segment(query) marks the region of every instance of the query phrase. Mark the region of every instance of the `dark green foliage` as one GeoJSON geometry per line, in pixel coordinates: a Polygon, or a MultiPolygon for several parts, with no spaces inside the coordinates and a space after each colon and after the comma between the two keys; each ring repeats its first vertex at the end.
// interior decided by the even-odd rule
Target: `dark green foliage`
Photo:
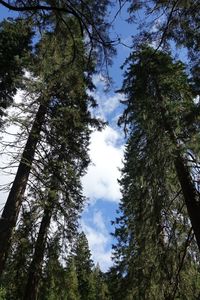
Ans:
{"type": "Polygon", "coordinates": [[[78,300],[80,299],[80,295],[78,287],[78,280],[77,276],[75,263],[73,257],[70,259],[69,259],[67,268],[66,273],[66,278],[65,287],[67,294],[67,300],[78,300]]]}
{"type": "Polygon", "coordinates": [[[152,31],[146,32],[144,31],[148,28],[145,27],[143,32],[147,35],[145,36],[155,40],[160,37],[162,42],[164,43],[172,39],[179,45],[184,45],[191,51],[199,52],[198,43],[199,45],[199,17],[198,13],[199,7],[199,1],[188,1],[182,0],[178,1],[174,0],[170,1],[169,0],[163,1],[157,0],[147,1],[135,1],[129,6],[130,19],[137,10],[144,9],[144,13],[146,14],[150,13],[151,18],[147,18],[148,22],[142,21],[148,26],[153,24],[157,26],[152,31]],[[164,12],[166,13],[160,17],[159,22],[156,23],[156,17],[162,14],[164,12]]]}
{"type": "Polygon", "coordinates": [[[60,262],[59,259],[59,245],[57,236],[55,234],[55,236],[49,244],[46,263],[45,264],[42,275],[40,278],[40,283],[38,297],[39,300],[64,300],[68,299],[67,297],[68,293],[68,289],[66,287],[67,274],[66,270],[60,262]]]}
{"type": "Polygon", "coordinates": [[[95,126],[99,124],[98,120],[92,118],[88,109],[90,105],[94,105],[94,99],[87,94],[86,88],[90,89],[93,88],[90,77],[93,69],[89,67],[82,40],[76,23],[69,19],[67,21],[76,35],[76,43],[79,47],[76,56],[76,60],[73,61],[73,40],[69,39],[63,40],[62,36],[59,31],[47,33],[39,43],[34,57],[35,65],[31,67],[33,73],[40,80],[30,80],[27,89],[34,99],[33,110],[39,106],[37,113],[32,113],[35,118],[22,155],[18,170],[2,214],[1,224],[1,238],[2,244],[0,244],[1,262],[1,273],[2,271],[12,232],[15,226],[23,199],[23,195],[27,186],[29,176],[31,169],[34,169],[32,181],[35,177],[38,185],[35,194],[40,193],[40,188],[47,188],[42,198],[48,197],[48,188],[52,189],[49,179],[53,176],[60,182],[56,192],[57,193],[62,190],[62,198],[68,199],[61,205],[58,203],[59,209],[57,217],[60,211],[65,212],[66,217],[69,213],[69,218],[65,218],[73,231],[73,220],[77,219],[75,214],[71,211],[80,211],[84,197],[81,194],[80,176],[84,174],[86,168],[89,162],[87,151],[90,131],[89,126],[95,126]],[[36,153],[40,156],[34,161],[36,153]],[[75,207],[69,208],[72,203],[75,207]],[[76,183],[72,184],[73,179],[76,183]]]}
{"type": "Polygon", "coordinates": [[[26,67],[28,63],[28,57],[30,57],[31,46],[31,42],[33,34],[29,25],[25,22],[21,20],[10,20],[1,22],[0,27],[0,116],[4,115],[4,110],[13,102],[13,98],[17,91],[17,89],[23,86],[22,81],[24,72],[26,67]]]}
{"type": "Polygon", "coordinates": [[[198,267],[194,258],[198,254],[190,227],[181,187],[174,163],[178,151],[182,154],[193,148],[192,137],[184,123],[185,117],[195,106],[192,95],[192,91],[185,74],[183,65],[179,62],[173,62],[169,55],[159,51],[155,51],[149,47],[143,47],[140,51],[133,54],[127,61],[129,65],[121,92],[125,93],[126,98],[124,102],[126,108],[120,122],[124,124],[129,136],[125,152],[125,160],[120,183],[122,188],[122,199],[120,205],[120,216],[116,220],[116,227],[115,236],[118,242],[114,247],[114,253],[116,268],[113,275],[116,271],[115,278],[119,277],[119,294],[116,299],[125,297],[125,299],[177,299],[188,299],[193,295],[194,299],[198,299],[199,274],[198,267]],[[191,274],[191,281],[188,281],[184,289],[185,279],[191,274]],[[194,285],[193,276],[197,279],[194,285]]]}
{"type": "MultiPolygon", "coordinates": [[[[37,224],[34,232],[35,238],[32,242],[32,253],[25,251],[24,259],[25,273],[20,268],[20,259],[15,254],[15,260],[19,265],[18,269],[21,275],[26,273],[26,279],[17,282],[17,287],[12,280],[14,288],[9,290],[13,298],[36,299],[40,286],[40,281],[45,263],[49,242],[53,233],[51,229],[51,223],[58,228],[58,252],[57,266],[59,270],[59,258],[64,250],[61,242],[67,244],[73,240],[78,225],[77,221],[85,199],[82,193],[80,178],[85,172],[90,160],[87,153],[91,128],[100,126],[101,122],[91,117],[89,106],[95,106],[94,97],[88,96],[87,89],[93,89],[91,77],[94,68],[89,66],[82,39],[76,23],[71,18],[67,21],[76,35],[76,45],[79,45],[75,60],[73,60],[73,39],[64,40],[58,28],[53,32],[47,32],[37,46],[34,59],[35,65],[31,67],[32,72],[39,80],[30,79],[27,88],[30,94],[37,95],[33,108],[39,106],[34,123],[39,124],[37,116],[41,109],[45,110],[41,123],[40,129],[31,133],[36,141],[35,146],[28,146],[25,152],[32,156],[32,160],[28,157],[24,162],[22,157],[21,165],[29,163],[29,173],[32,169],[29,181],[23,179],[24,189],[30,181],[30,184],[27,189],[27,201],[31,210],[36,206],[38,218],[32,221],[37,224]]],[[[89,298],[93,299],[95,295],[92,279],[88,282],[89,298]]],[[[59,289],[59,282],[50,274],[50,285],[55,286],[59,289]]],[[[46,298],[57,297],[57,293],[52,292],[53,286],[46,298]]],[[[17,202],[20,207],[23,202],[21,197],[17,202]]],[[[60,267],[62,275],[60,278],[64,278],[63,268],[60,267]]],[[[11,264],[14,268],[15,262],[11,258],[11,264]]],[[[71,296],[75,293],[72,289],[71,296]]],[[[19,194],[15,191],[14,196],[19,194]]],[[[23,226],[28,226],[22,222],[23,226]]]]}
{"type": "Polygon", "coordinates": [[[94,279],[95,287],[96,300],[107,300],[111,299],[110,293],[108,287],[106,280],[105,274],[101,271],[100,266],[97,264],[93,270],[93,275],[94,279]]]}
{"type": "Polygon", "coordinates": [[[20,184],[13,193],[12,206],[8,207],[11,215],[3,215],[1,222],[11,226],[8,236],[4,237],[7,242],[3,255],[7,256],[11,235],[12,244],[3,278],[0,299],[15,300],[19,299],[62,300],[130,300],[199,299],[200,293],[199,256],[190,223],[184,199],[187,205],[177,165],[179,161],[192,186],[196,206],[199,210],[198,176],[199,172],[199,104],[195,104],[193,99],[199,92],[199,1],[131,1],[130,14],[140,9],[151,14],[149,23],[143,24],[143,31],[136,42],[137,50],[127,60],[129,65],[121,91],[126,97],[124,114],[120,120],[128,135],[121,181],[122,197],[119,216],[115,221],[117,242],[114,248],[114,266],[107,275],[103,274],[98,266],[94,267],[85,233],[77,235],[78,219],[85,200],[82,193],[81,178],[85,173],[90,160],[88,154],[89,137],[92,128],[99,128],[103,124],[91,116],[89,107],[97,105],[88,91],[94,88],[91,77],[97,64],[100,68],[104,59],[110,63],[110,54],[114,51],[107,35],[109,25],[105,20],[106,9],[109,1],[40,1],[25,0],[2,2],[12,9],[22,11],[22,19],[3,22],[0,27],[0,117],[4,116],[4,111],[12,102],[18,88],[24,87],[31,98],[28,118],[21,125],[25,132],[33,124],[29,137],[32,143],[27,143],[19,165],[24,167],[16,178],[20,184]],[[184,65],[171,59],[170,55],[145,46],[140,47],[141,41],[150,42],[164,49],[171,46],[171,40],[179,46],[187,47],[190,58],[190,81],[186,75],[184,65]],[[30,54],[32,33],[29,24],[29,20],[40,32],[34,53],[30,54]],[[26,68],[34,76],[27,80],[22,80],[26,68]],[[158,16],[159,18],[154,31],[149,30],[158,16]],[[20,220],[14,233],[14,229],[19,215],[20,220]],[[73,251],[69,256],[71,246],[73,251]]]}
{"type": "MultiPolygon", "coordinates": [[[[42,267],[42,262],[45,256],[45,251],[47,244],[47,238],[51,233],[50,226],[52,222],[56,222],[57,229],[60,234],[59,239],[67,243],[72,240],[76,230],[78,217],[83,205],[84,198],[82,194],[82,189],[80,181],[80,177],[84,174],[89,161],[87,151],[89,142],[90,126],[98,124],[97,120],[91,118],[88,108],[93,99],[87,95],[86,87],[90,80],[85,70],[85,56],[82,41],[77,31],[77,45],[79,42],[79,53],[77,53],[76,60],[70,63],[71,57],[71,47],[69,40],[63,41],[59,32],[51,33],[46,35],[38,47],[38,54],[43,56],[43,51],[45,50],[45,59],[39,65],[38,70],[43,77],[43,83],[46,87],[46,93],[49,94],[48,107],[44,124],[42,130],[42,139],[41,143],[38,147],[37,151],[41,150],[42,154],[34,165],[34,169],[33,179],[36,183],[37,189],[32,191],[34,198],[37,194],[40,202],[43,213],[36,243],[35,250],[31,264],[24,299],[35,299],[34,293],[37,294],[37,288],[42,267]],[[29,290],[32,290],[32,296],[29,296],[29,290]],[[47,149],[44,151],[44,144],[47,149]]],[[[76,29],[76,24],[69,19],[69,24],[76,29]]]]}
{"type": "Polygon", "coordinates": [[[37,216],[38,211],[36,207],[33,207],[31,211],[27,210],[27,208],[23,208],[23,210],[18,227],[16,231],[14,236],[12,245],[6,266],[5,271],[2,277],[2,284],[5,288],[6,292],[6,299],[13,299],[18,300],[23,299],[23,297],[27,276],[28,270],[30,263],[30,259],[33,251],[33,247],[35,240],[35,233],[36,227],[35,223],[38,217],[37,216]]]}
{"type": "Polygon", "coordinates": [[[5,300],[6,298],[6,293],[5,289],[1,288],[0,289],[0,300],[5,300]]]}
{"type": "Polygon", "coordinates": [[[79,291],[81,300],[91,300],[95,299],[95,289],[93,280],[92,275],[93,262],[91,258],[91,254],[89,248],[88,242],[86,237],[84,233],[82,233],[84,232],[80,233],[75,244],[73,252],[74,252],[74,260],[77,274],[79,291]]]}
{"type": "Polygon", "coordinates": [[[112,5],[111,0],[102,0],[101,4],[96,0],[82,2],[74,0],[72,1],[57,0],[51,1],[38,1],[26,0],[22,2],[16,0],[11,2],[6,0],[1,2],[0,4],[5,6],[17,12],[21,12],[20,15],[24,20],[32,19],[36,27],[39,28],[40,32],[45,32],[50,29],[54,31],[58,24],[62,24],[62,31],[60,31],[64,40],[67,35],[73,40],[73,50],[75,54],[78,49],[78,45],[76,43],[76,36],[67,22],[65,20],[72,17],[77,22],[82,38],[87,36],[86,45],[89,55],[89,61],[93,56],[96,62],[96,66],[98,66],[102,69],[103,65],[110,62],[110,57],[115,51],[113,47],[113,43],[110,39],[108,33],[110,25],[106,18],[109,6],[112,5]]]}
{"type": "Polygon", "coordinates": [[[141,20],[137,20],[140,24],[140,30],[138,36],[134,38],[133,42],[137,44],[142,42],[153,43],[157,49],[162,48],[174,49],[174,45],[176,46],[177,54],[183,53],[182,58],[187,64],[188,70],[191,74],[191,78],[195,86],[195,92],[199,94],[199,67],[200,59],[199,61],[200,26],[199,13],[200,5],[199,1],[181,0],[167,0],[163,1],[158,0],[144,1],[135,0],[137,1],[130,1],[129,13],[130,19],[136,21],[137,17],[137,12],[140,11],[146,16],[141,20]]]}

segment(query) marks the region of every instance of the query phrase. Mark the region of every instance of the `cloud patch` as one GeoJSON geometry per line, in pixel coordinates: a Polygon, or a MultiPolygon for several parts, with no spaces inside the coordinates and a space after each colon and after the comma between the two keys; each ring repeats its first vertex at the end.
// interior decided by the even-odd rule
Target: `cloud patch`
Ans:
{"type": "Polygon", "coordinates": [[[92,258],[95,264],[99,263],[102,271],[106,272],[112,264],[111,257],[111,237],[107,229],[101,212],[100,211],[96,211],[90,219],[86,221],[82,219],[81,222],[81,226],[87,237],[92,256],[92,258]]]}
{"type": "Polygon", "coordinates": [[[102,200],[113,201],[118,202],[121,196],[118,180],[120,177],[120,170],[119,170],[122,166],[123,151],[123,147],[121,144],[121,138],[118,132],[109,126],[107,126],[103,131],[99,132],[93,132],[91,136],[91,143],[89,152],[92,162],[93,163],[89,166],[87,174],[83,177],[82,181],[84,193],[91,201],[102,200]]]}

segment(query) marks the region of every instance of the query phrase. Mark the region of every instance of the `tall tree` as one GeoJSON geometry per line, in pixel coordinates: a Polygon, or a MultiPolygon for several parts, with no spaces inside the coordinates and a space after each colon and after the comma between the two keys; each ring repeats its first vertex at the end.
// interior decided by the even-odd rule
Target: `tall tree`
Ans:
{"type": "MultiPolygon", "coordinates": [[[[10,251],[3,276],[1,281],[2,285],[5,289],[6,293],[6,299],[23,299],[25,285],[27,278],[28,269],[30,264],[32,254],[34,247],[36,231],[36,222],[38,219],[38,211],[37,206],[31,205],[31,211],[27,207],[23,207],[17,230],[15,232],[12,243],[10,251]]],[[[29,203],[30,206],[30,200],[29,203]]]]}
{"type": "MultiPolygon", "coordinates": [[[[190,131],[186,124],[187,115],[195,106],[192,91],[185,74],[183,65],[179,62],[173,62],[169,55],[161,52],[157,52],[149,47],[143,47],[140,51],[133,53],[128,60],[129,65],[121,92],[125,93],[127,99],[125,103],[127,107],[120,122],[124,122],[129,134],[125,155],[125,164],[123,169],[121,182],[122,190],[122,200],[120,206],[121,215],[116,221],[117,226],[115,234],[118,240],[115,250],[115,261],[122,276],[121,282],[126,286],[125,295],[127,299],[174,299],[176,295],[183,296],[180,286],[183,286],[184,274],[193,270],[194,274],[198,274],[198,269],[194,267],[196,260],[192,257],[191,253],[198,255],[193,242],[188,217],[190,219],[198,242],[198,232],[194,224],[195,220],[190,214],[191,204],[197,205],[194,212],[198,214],[198,191],[194,180],[193,169],[188,162],[188,153],[194,149],[193,138],[198,134],[196,129],[190,131]],[[186,195],[185,189],[192,187],[192,193],[186,195]],[[181,175],[179,169],[180,165],[182,169],[181,175]],[[185,179],[184,184],[181,176],[185,179]]],[[[193,292],[198,298],[198,291],[195,286],[193,292]]]]}
{"type": "MultiPolygon", "coordinates": [[[[58,32],[56,40],[57,43],[53,46],[56,53],[57,71],[64,75],[61,83],[59,77],[54,78],[54,85],[57,89],[55,95],[48,112],[49,123],[46,124],[45,136],[43,142],[49,150],[45,154],[45,158],[41,160],[41,164],[45,166],[44,171],[43,185],[45,185],[49,191],[43,195],[44,207],[43,214],[34,253],[33,259],[30,268],[26,290],[24,299],[36,299],[40,271],[44,255],[47,237],[52,217],[57,221],[63,214],[65,221],[65,234],[68,236],[73,236],[76,226],[77,217],[81,210],[84,199],[81,189],[80,178],[84,173],[89,162],[89,158],[87,152],[89,141],[90,128],[99,122],[92,118],[88,109],[93,99],[87,95],[86,87],[90,88],[90,79],[83,74],[87,70],[86,61],[82,42],[80,36],[79,54],[74,61],[70,71],[64,68],[62,58],[63,52],[68,51],[68,41],[62,41],[60,34],[58,32]]],[[[69,23],[73,29],[73,21],[69,20],[69,23]]]]}
{"type": "MultiPolygon", "coordinates": [[[[49,119],[52,112],[52,118],[58,118],[53,115],[54,109],[58,115],[62,112],[67,119],[72,118],[73,112],[73,106],[77,105],[77,112],[80,108],[80,117],[83,121],[83,127],[85,126],[87,117],[89,121],[90,116],[87,110],[87,105],[94,103],[92,97],[87,95],[85,88],[85,83],[89,90],[93,86],[89,78],[92,72],[88,59],[84,52],[82,38],[77,24],[70,18],[64,22],[71,27],[71,34],[73,31],[73,36],[69,35],[68,40],[63,40],[62,29],[62,23],[56,23],[55,31],[46,35],[46,36],[39,45],[35,60],[35,66],[31,69],[34,71],[34,75],[40,77],[41,81],[33,82],[32,92],[38,97],[37,102],[39,106],[37,113],[27,140],[17,172],[5,206],[2,215],[0,227],[0,238],[1,242],[0,247],[0,269],[2,273],[13,229],[15,226],[22,202],[24,193],[26,188],[30,172],[32,168],[34,158],[38,143],[42,137],[41,133],[43,129],[48,130],[51,126],[53,120],[55,125],[57,119],[49,119]],[[72,64],[70,73],[68,70],[70,64],[72,64]],[[76,43],[77,49],[74,49],[74,42],[76,43]],[[75,103],[73,103],[73,99],[76,99],[75,103]],[[78,67],[79,71],[74,66],[78,67]],[[75,87],[77,88],[75,93],[75,87]]],[[[63,144],[61,136],[58,143],[63,144]]],[[[79,153],[74,144],[72,148],[79,153]]],[[[73,128],[69,128],[70,133],[73,128]]],[[[75,115],[73,119],[75,123],[75,115]]],[[[57,124],[61,125],[57,120],[57,124]]],[[[47,139],[50,137],[47,134],[47,139]]]]}
{"type": "Polygon", "coordinates": [[[143,11],[146,16],[146,20],[142,19],[144,27],[142,32],[146,34],[146,38],[157,40],[159,46],[164,44],[170,40],[174,40],[179,46],[184,45],[191,51],[199,52],[198,46],[199,40],[199,24],[198,11],[200,6],[199,1],[170,0],[163,1],[157,0],[148,1],[148,3],[144,1],[137,1],[139,0],[133,2],[129,1],[131,3],[128,9],[131,18],[135,19],[138,17],[135,14],[136,11],[143,9],[143,11]],[[153,30],[149,30],[151,25],[155,26],[153,30]],[[155,21],[159,18],[159,22],[155,21]]]}
{"type": "MultiPolygon", "coordinates": [[[[107,50],[111,48],[107,38],[107,33],[108,25],[104,20],[108,2],[106,1],[101,5],[96,5],[96,1],[91,1],[87,4],[79,3],[67,3],[60,1],[53,3],[49,3],[39,2],[35,5],[32,1],[28,1],[22,5],[17,1],[11,4],[1,0],[2,5],[20,12],[24,12],[23,17],[27,20],[31,19],[36,27],[39,26],[41,31],[46,32],[51,31],[55,33],[59,33],[62,38],[59,39],[60,47],[66,42],[66,36],[69,42],[68,47],[70,55],[66,55],[64,62],[63,60],[64,67],[70,66],[79,54],[80,38],[82,34],[82,40],[85,44],[85,48],[87,52],[87,61],[84,67],[84,72],[91,74],[91,69],[88,69],[87,62],[89,66],[95,55],[96,64],[101,64],[102,60],[102,51],[108,55],[107,50]],[[75,31],[68,22],[71,15],[74,16],[78,29],[79,38],[77,40],[77,27],[75,31]]],[[[32,166],[37,145],[40,140],[42,128],[44,125],[48,107],[58,91],[58,86],[54,85],[56,73],[58,77],[57,67],[54,62],[49,59],[50,55],[47,55],[49,62],[43,57],[36,56],[35,64],[32,70],[34,75],[42,79],[41,82],[37,82],[38,86],[32,93],[38,96],[37,100],[39,107],[25,146],[15,179],[12,186],[5,206],[2,215],[0,226],[0,273],[2,272],[6,258],[13,229],[16,223],[32,166]]],[[[46,50],[44,48],[39,52],[45,54],[51,51],[52,59],[54,56],[53,46],[46,50]]],[[[73,75],[71,78],[73,84],[73,75]]],[[[54,41],[52,38],[50,43],[54,41]]]]}

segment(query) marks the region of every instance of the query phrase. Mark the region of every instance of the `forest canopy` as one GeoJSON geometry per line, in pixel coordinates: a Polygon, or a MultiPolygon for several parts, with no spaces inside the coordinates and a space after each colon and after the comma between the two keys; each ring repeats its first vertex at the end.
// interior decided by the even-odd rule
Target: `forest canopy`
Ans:
{"type": "MultiPolygon", "coordinates": [[[[199,49],[200,35],[199,0],[133,1],[102,1],[34,0],[14,1],[0,0],[0,7],[7,11],[0,24],[0,170],[13,178],[8,185],[2,185],[1,189],[6,191],[6,199],[2,206],[0,221],[0,300],[34,300],[39,299],[54,300],[147,300],[200,299],[200,215],[199,160],[200,82],[199,49]],[[89,207],[95,210],[94,201],[104,201],[104,211],[109,209],[104,199],[88,198],[85,193],[83,179],[93,162],[91,148],[94,132],[104,132],[107,128],[111,128],[116,136],[123,134],[124,145],[115,146],[124,150],[118,185],[121,192],[116,214],[111,216],[112,230],[112,266],[103,272],[99,263],[94,262],[94,254],[89,247],[94,228],[88,234],[83,214],[89,207]],[[96,77],[106,82],[107,95],[114,89],[116,95],[111,99],[109,95],[105,106],[96,77]],[[120,71],[118,56],[127,54],[122,66],[123,77],[121,82],[117,79],[120,71]],[[127,45],[125,30],[118,30],[125,23],[132,32],[127,45]],[[14,128],[11,134],[12,139],[8,136],[9,128],[14,128]],[[8,163],[3,162],[5,154],[9,157],[8,163]]],[[[103,210],[93,222],[103,231],[108,230],[102,220],[103,210]]],[[[101,249],[101,230],[96,235],[101,249]]],[[[99,188],[107,186],[106,175],[99,188]]],[[[111,143],[108,138],[108,150],[111,143]]],[[[109,160],[117,159],[114,155],[109,160]]]]}

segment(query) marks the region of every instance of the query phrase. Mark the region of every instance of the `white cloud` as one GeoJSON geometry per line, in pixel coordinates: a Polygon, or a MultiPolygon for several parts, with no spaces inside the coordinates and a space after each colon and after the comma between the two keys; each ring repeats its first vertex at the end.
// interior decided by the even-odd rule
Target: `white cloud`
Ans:
{"type": "Polygon", "coordinates": [[[106,227],[105,226],[105,225],[101,211],[98,211],[94,212],[93,218],[93,222],[100,230],[104,231],[106,227]]]}
{"type": "Polygon", "coordinates": [[[119,105],[119,95],[113,95],[115,96],[111,96],[104,99],[101,104],[103,110],[105,114],[108,114],[113,112],[119,105]]]}
{"type": "Polygon", "coordinates": [[[101,74],[97,74],[92,77],[92,80],[94,85],[99,87],[100,86],[104,88],[105,88],[107,83],[107,79],[102,75],[104,74],[99,73],[101,74]]]}
{"type": "Polygon", "coordinates": [[[111,256],[111,237],[109,233],[106,228],[106,226],[103,219],[102,212],[98,211],[93,214],[92,224],[88,225],[85,220],[81,220],[81,224],[82,228],[86,235],[88,240],[90,251],[91,249],[92,258],[95,264],[99,263],[102,271],[106,272],[111,265],[112,265],[111,256]]]}
{"type": "Polygon", "coordinates": [[[92,133],[90,149],[89,154],[91,158],[93,164],[89,166],[87,174],[82,179],[84,194],[88,197],[93,201],[99,199],[103,199],[109,201],[119,201],[121,195],[117,179],[121,178],[120,177],[120,172],[119,168],[122,168],[123,147],[119,144],[121,140],[119,133],[113,129],[108,125],[104,130],[100,132],[96,132],[92,133]]]}
{"type": "Polygon", "coordinates": [[[118,115],[122,105],[121,106],[120,100],[124,100],[124,95],[121,94],[109,95],[106,93],[100,92],[102,93],[96,93],[94,96],[98,104],[98,107],[96,111],[96,115],[97,115],[104,120],[106,120],[106,121],[110,119],[112,113],[114,113],[118,115]]]}
{"type": "Polygon", "coordinates": [[[120,100],[121,100],[125,99],[123,95],[118,93],[119,94],[111,94],[108,92],[109,90],[108,88],[109,84],[108,80],[100,74],[93,76],[93,82],[97,88],[94,92],[92,92],[88,91],[88,93],[92,95],[96,101],[98,105],[97,109],[93,110],[94,115],[100,117],[106,121],[110,119],[110,115],[114,112],[121,107],[120,100]]]}

